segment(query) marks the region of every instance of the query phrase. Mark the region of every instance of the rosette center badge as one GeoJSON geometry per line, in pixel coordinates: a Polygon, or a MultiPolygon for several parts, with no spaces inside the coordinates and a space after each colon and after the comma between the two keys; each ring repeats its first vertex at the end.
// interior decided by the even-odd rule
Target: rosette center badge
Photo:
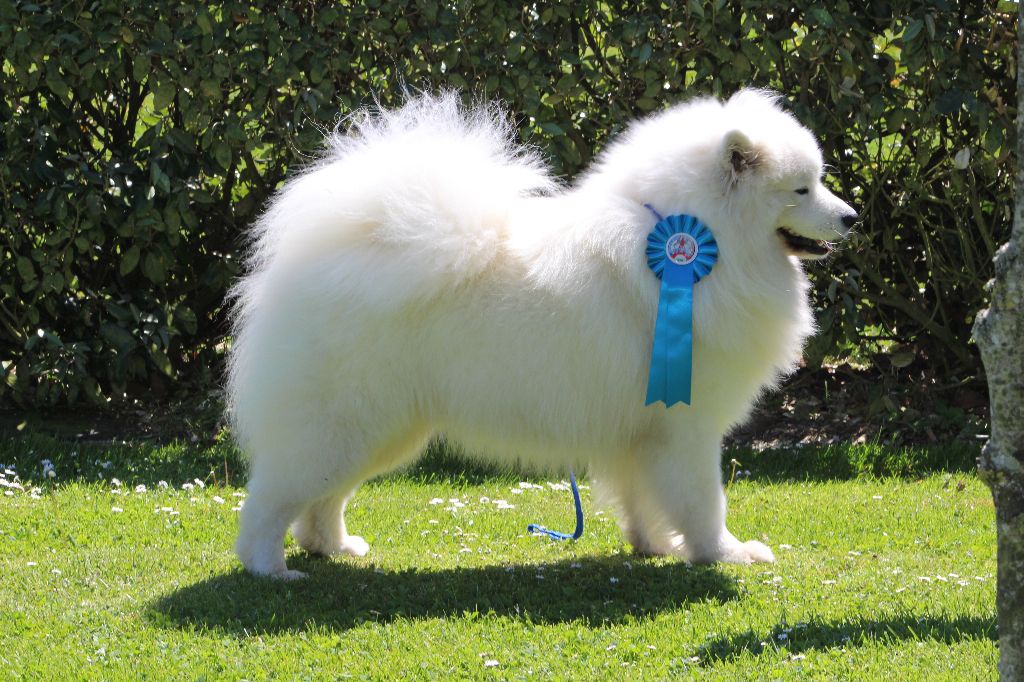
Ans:
{"type": "Polygon", "coordinates": [[[695,238],[689,234],[684,232],[680,232],[671,236],[666,243],[666,255],[672,262],[678,265],[686,265],[692,263],[697,257],[699,253],[699,247],[695,238]]]}

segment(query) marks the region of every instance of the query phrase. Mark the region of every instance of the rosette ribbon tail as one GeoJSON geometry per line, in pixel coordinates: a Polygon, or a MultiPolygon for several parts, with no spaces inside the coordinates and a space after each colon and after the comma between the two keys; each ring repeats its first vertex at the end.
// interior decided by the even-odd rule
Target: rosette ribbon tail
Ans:
{"type": "Polygon", "coordinates": [[[649,372],[646,406],[662,400],[668,408],[679,402],[690,404],[691,399],[693,335],[693,287],[695,283],[695,274],[693,264],[682,265],[666,262],[662,275],[657,316],[649,372]]]}

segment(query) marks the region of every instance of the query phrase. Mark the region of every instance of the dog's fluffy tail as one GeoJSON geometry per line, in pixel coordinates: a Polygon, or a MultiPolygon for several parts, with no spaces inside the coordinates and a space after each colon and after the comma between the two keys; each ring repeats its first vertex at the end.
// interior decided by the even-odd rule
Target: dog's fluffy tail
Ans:
{"type": "Polygon", "coordinates": [[[235,433],[243,442],[275,408],[278,380],[297,381],[286,375],[291,365],[278,360],[291,354],[315,351],[301,330],[312,328],[310,317],[337,315],[351,322],[360,315],[378,318],[403,311],[406,303],[432,298],[454,288],[503,259],[509,210],[521,197],[554,191],[556,185],[537,154],[517,143],[514,128],[498,105],[465,107],[455,92],[411,97],[400,109],[370,108],[350,116],[328,140],[326,155],[283,186],[251,232],[245,274],[231,291],[233,335],[227,390],[235,433]]]}
{"type": "Polygon", "coordinates": [[[409,99],[405,105],[392,111],[379,107],[363,110],[349,117],[328,140],[328,155],[284,186],[255,227],[248,262],[250,277],[277,263],[322,261],[360,252],[348,265],[418,273],[418,277],[434,281],[409,284],[451,283],[450,277],[470,277],[500,254],[508,210],[513,201],[524,196],[551,192],[556,185],[537,154],[515,141],[516,131],[499,105],[464,106],[456,92],[445,92],[438,95],[422,94],[409,99]],[[416,260],[414,267],[401,267],[416,260]]]}

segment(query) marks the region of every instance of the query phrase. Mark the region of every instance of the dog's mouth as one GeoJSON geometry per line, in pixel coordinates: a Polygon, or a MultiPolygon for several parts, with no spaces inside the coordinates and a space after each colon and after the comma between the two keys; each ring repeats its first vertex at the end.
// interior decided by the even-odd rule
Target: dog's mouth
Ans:
{"type": "Polygon", "coordinates": [[[794,233],[785,227],[781,227],[776,230],[790,254],[803,259],[819,259],[828,255],[832,249],[831,245],[827,241],[821,240],[814,240],[794,233]]]}

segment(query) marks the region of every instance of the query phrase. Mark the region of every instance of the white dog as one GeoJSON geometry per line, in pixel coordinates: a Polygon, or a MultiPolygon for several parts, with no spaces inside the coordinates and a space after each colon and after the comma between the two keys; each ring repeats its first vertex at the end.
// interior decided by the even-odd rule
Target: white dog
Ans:
{"type": "Polygon", "coordinates": [[[591,170],[568,188],[556,183],[535,153],[520,146],[500,109],[464,108],[455,94],[416,97],[398,110],[365,112],[331,140],[328,157],[287,183],[256,226],[248,273],[235,287],[236,319],[228,389],[235,434],[251,458],[251,476],[236,551],[251,573],[292,579],[303,575],[286,567],[282,541],[290,524],[296,541],[310,553],[364,555],[369,545],[345,528],[344,504],[364,480],[411,461],[438,432],[483,456],[518,460],[544,467],[585,466],[619,501],[626,537],[639,553],[671,553],[692,561],[773,561],[772,551],[759,541],[740,542],[727,530],[719,448],[723,433],[746,417],[757,395],[794,367],[813,324],[801,259],[821,258],[854,224],[856,212],[822,185],[823,161],[814,137],[765,93],[745,89],[723,103],[709,98],[679,105],[634,124],[604,151],[591,170]],[[695,215],[713,231],[720,254],[712,272],[694,287],[692,405],[644,404],[660,285],[645,260],[646,237],[656,221],[646,204],[662,213],[695,215]]]}

